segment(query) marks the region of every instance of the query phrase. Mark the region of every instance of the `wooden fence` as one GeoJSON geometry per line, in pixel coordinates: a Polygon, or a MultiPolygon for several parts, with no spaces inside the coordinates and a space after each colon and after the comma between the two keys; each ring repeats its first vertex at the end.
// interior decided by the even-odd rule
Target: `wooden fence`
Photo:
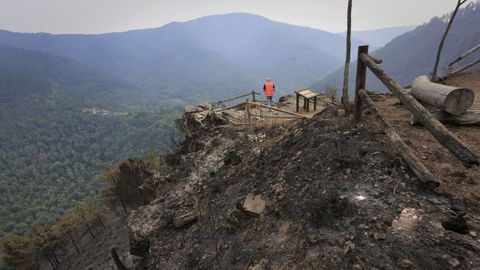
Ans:
{"type": "Polygon", "coordinates": [[[356,76],[354,120],[359,121],[362,119],[363,105],[365,105],[379,122],[392,143],[398,150],[409,166],[419,179],[424,182],[438,184],[431,172],[422,163],[419,158],[415,156],[408,145],[399,136],[388,122],[382,115],[367,93],[366,88],[366,84],[367,68],[371,70],[378,78],[406,107],[412,114],[435,138],[440,143],[460,160],[465,167],[469,168],[480,163],[478,156],[466,145],[462,142],[441,123],[421,104],[412,96],[396,81],[378,66],[382,61],[368,54],[368,46],[360,46],[358,50],[357,72],[356,76]]]}

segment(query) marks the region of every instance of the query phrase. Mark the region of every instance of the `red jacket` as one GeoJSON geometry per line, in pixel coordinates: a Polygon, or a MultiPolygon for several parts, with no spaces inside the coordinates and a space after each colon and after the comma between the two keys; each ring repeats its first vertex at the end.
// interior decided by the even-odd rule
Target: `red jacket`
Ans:
{"type": "Polygon", "coordinates": [[[273,82],[265,82],[265,83],[263,87],[264,92],[266,97],[272,97],[274,96],[275,88],[275,84],[274,86],[273,82]]]}

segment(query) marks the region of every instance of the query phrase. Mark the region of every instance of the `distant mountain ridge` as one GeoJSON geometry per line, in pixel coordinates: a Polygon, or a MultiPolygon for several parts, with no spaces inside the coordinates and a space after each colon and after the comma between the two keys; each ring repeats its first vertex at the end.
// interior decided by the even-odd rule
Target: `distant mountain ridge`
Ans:
{"type": "MultiPolygon", "coordinates": [[[[16,47],[40,51],[69,58],[90,67],[96,68],[126,80],[137,87],[159,94],[166,99],[184,99],[188,102],[230,95],[242,91],[260,88],[264,77],[272,77],[279,87],[280,92],[290,92],[295,89],[308,86],[311,82],[321,78],[341,65],[344,56],[345,42],[342,36],[324,31],[275,22],[259,16],[241,13],[209,16],[186,22],[169,24],[159,28],[97,35],[54,35],[42,33],[34,34],[0,31],[0,43],[16,47]]],[[[354,47],[360,44],[359,40],[354,42],[354,47]]]]}
{"type": "MultiPolygon", "coordinates": [[[[381,67],[394,78],[404,85],[410,84],[414,78],[420,75],[428,75],[432,72],[437,48],[440,40],[444,32],[451,14],[442,15],[444,16],[432,18],[429,22],[417,27],[413,30],[395,38],[383,48],[371,52],[369,53],[383,60],[381,67]]],[[[459,10],[446,41],[444,47],[439,68],[440,75],[444,74],[447,70],[447,65],[464,52],[480,43],[480,1],[471,3],[459,10]]],[[[343,82],[343,69],[340,68],[322,80],[313,84],[311,87],[321,92],[325,87],[330,86],[341,89],[343,82]]],[[[386,89],[369,71],[367,82],[368,89],[385,91],[386,89]]],[[[356,71],[356,61],[351,63],[349,91],[352,96],[354,89],[354,83],[356,71]]],[[[480,52],[471,55],[460,63],[458,65],[464,64],[479,58],[480,52]]],[[[479,69],[478,65],[475,69],[479,69]]]]}
{"type": "MultiPolygon", "coordinates": [[[[390,27],[378,29],[369,30],[361,31],[352,31],[352,38],[354,38],[372,46],[375,48],[380,48],[384,46],[389,42],[396,37],[414,29],[415,29],[415,26],[399,26],[397,27],[390,27]]],[[[341,35],[346,36],[346,32],[342,32],[341,35]]]]}

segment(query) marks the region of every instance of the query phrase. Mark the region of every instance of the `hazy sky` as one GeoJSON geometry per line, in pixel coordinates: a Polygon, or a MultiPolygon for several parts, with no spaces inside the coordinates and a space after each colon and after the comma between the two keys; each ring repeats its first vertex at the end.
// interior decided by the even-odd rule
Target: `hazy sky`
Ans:
{"type": "MultiPolygon", "coordinates": [[[[345,31],[345,17],[347,0],[0,0],[0,29],[22,32],[79,33],[99,33],[124,31],[134,29],[150,28],[161,26],[172,21],[185,21],[207,15],[237,12],[246,12],[260,15],[274,20],[336,32],[345,31]]],[[[454,8],[456,0],[353,0],[354,5],[353,26],[355,30],[373,29],[393,26],[416,25],[428,21],[431,17],[441,15],[450,11],[454,8]]]]}

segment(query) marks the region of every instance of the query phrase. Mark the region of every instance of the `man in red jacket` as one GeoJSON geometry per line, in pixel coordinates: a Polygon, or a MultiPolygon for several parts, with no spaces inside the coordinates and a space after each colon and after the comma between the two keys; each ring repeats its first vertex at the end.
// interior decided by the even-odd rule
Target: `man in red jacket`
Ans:
{"type": "Polygon", "coordinates": [[[267,99],[267,104],[271,106],[272,105],[272,101],[275,91],[275,86],[273,82],[272,82],[270,78],[267,78],[265,83],[263,87],[264,92],[267,99]]]}

